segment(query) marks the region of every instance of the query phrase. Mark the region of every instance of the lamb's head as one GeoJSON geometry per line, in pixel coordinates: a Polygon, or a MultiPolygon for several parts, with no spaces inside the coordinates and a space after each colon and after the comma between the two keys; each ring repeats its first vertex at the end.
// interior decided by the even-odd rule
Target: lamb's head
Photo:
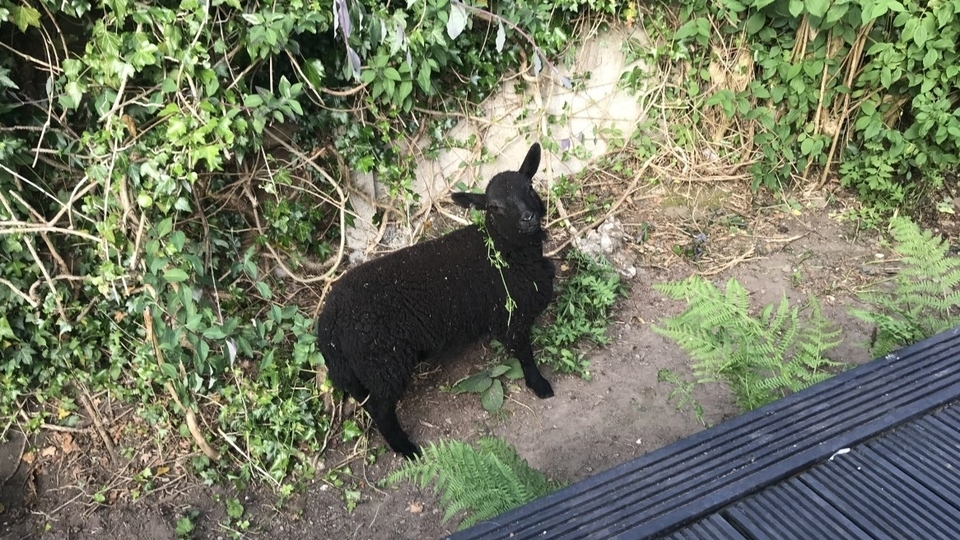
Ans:
{"type": "Polygon", "coordinates": [[[478,194],[458,192],[452,195],[454,202],[463,207],[473,207],[486,212],[485,222],[492,235],[515,245],[540,244],[545,236],[540,223],[546,212],[545,204],[533,188],[532,179],[539,166],[541,150],[539,144],[535,143],[530,148],[519,170],[499,173],[490,180],[484,194],[478,194]]]}

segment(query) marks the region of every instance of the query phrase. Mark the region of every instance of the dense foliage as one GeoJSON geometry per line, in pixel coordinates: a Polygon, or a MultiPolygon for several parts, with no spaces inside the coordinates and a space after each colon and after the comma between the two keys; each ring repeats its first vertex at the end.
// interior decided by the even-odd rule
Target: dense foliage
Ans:
{"type": "Polygon", "coordinates": [[[284,0],[267,4],[237,0],[165,2],[124,0],[15,2],[0,0],[0,38],[9,53],[0,57],[0,367],[0,413],[11,416],[31,401],[57,401],[62,413],[49,416],[42,406],[31,422],[77,422],[76,401],[88,390],[110,389],[122,401],[138,404],[138,416],[160,427],[181,424],[210,460],[225,454],[241,458],[246,473],[256,470],[278,480],[295,466],[302,451],[316,452],[331,434],[313,377],[321,362],[314,347],[310,320],[324,284],[333,276],[343,255],[343,233],[353,220],[343,182],[351,172],[373,172],[392,194],[415,204],[409,186],[414,156],[405,151],[407,136],[430,135],[436,150],[454,117],[434,111],[460,111],[490,92],[507,69],[540,64],[568,44],[570,14],[584,8],[613,10],[613,2],[517,0],[497,3],[496,10],[450,0],[387,3],[370,0],[284,0]]]}
{"type": "MultiPolygon", "coordinates": [[[[842,185],[853,189],[870,208],[867,218],[926,200],[943,186],[944,177],[955,171],[960,161],[960,68],[957,45],[960,28],[960,0],[866,0],[682,0],[675,20],[652,19],[647,25],[656,43],[653,47],[637,47],[637,56],[662,66],[674,76],[668,94],[681,105],[667,108],[672,139],[685,147],[697,142],[690,129],[698,126],[709,141],[722,142],[724,157],[734,164],[748,164],[755,186],[778,188],[802,177],[804,185],[821,185],[831,173],[838,173],[842,185]]],[[[624,82],[641,87],[645,79],[637,73],[627,73],[624,82]]]]}

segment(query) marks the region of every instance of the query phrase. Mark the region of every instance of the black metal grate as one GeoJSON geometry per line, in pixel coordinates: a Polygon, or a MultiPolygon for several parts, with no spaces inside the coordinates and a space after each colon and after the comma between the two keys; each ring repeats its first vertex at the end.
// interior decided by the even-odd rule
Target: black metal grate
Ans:
{"type": "Polygon", "coordinates": [[[959,327],[835,377],[820,384],[600,474],[452,536],[456,539],[503,538],[517,539],[650,538],[672,534],[669,538],[960,538],[957,484],[948,488],[943,485],[955,481],[960,463],[960,412],[951,408],[930,414],[960,397],[960,331],[959,327]],[[905,428],[868,444],[858,445],[905,423],[905,428]],[[825,462],[840,449],[851,450],[825,462]],[[884,500],[875,493],[897,493],[884,500]],[[788,519],[793,514],[807,519],[788,519]]]}

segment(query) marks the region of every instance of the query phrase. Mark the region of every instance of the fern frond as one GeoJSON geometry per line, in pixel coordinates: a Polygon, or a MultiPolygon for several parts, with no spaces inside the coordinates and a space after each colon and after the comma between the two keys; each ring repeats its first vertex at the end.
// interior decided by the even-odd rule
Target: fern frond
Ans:
{"type": "Polygon", "coordinates": [[[853,315],[874,325],[876,330],[871,346],[873,354],[880,356],[960,324],[960,258],[948,256],[949,242],[929,231],[923,231],[907,218],[893,218],[890,223],[890,230],[896,244],[894,249],[900,255],[902,266],[898,272],[892,289],[872,291],[861,295],[861,301],[874,307],[872,311],[855,309],[850,311],[853,315]]]}
{"type": "Polygon", "coordinates": [[[749,313],[749,293],[733,278],[727,282],[725,292],[721,292],[711,283],[697,276],[679,282],[655,285],[654,288],[677,300],[686,300],[687,308],[677,316],[665,319],[662,326],[654,326],[655,331],[677,342],[695,360],[692,369],[698,383],[722,381],[730,385],[741,409],[750,410],[824,379],[843,364],[827,359],[822,353],[840,344],[840,332],[823,317],[819,304],[812,298],[808,301],[809,312],[803,321],[800,316],[800,307],[791,306],[785,295],[780,302],[765,306],[756,318],[749,313]]]}
{"type": "Polygon", "coordinates": [[[476,448],[464,442],[451,440],[432,443],[422,448],[422,456],[418,460],[405,463],[402,467],[388,477],[388,483],[393,484],[402,481],[409,481],[425,488],[431,484],[439,497],[440,504],[444,509],[443,522],[448,521],[460,512],[467,512],[459,525],[464,528],[482,520],[489,519],[515,507],[543,496],[562,487],[560,483],[548,480],[544,474],[529,466],[508,443],[501,439],[488,437],[479,439],[476,448]]]}

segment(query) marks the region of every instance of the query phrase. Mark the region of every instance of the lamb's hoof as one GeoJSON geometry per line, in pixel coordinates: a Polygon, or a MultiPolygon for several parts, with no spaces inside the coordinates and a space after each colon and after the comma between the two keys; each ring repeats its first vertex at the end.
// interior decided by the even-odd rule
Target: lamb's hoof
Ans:
{"type": "Polygon", "coordinates": [[[421,456],[421,451],[417,445],[409,441],[404,441],[403,443],[399,443],[395,446],[391,445],[392,449],[398,454],[402,455],[406,460],[415,460],[421,456]]]}
{"type": "Polygon", "coordinates": [[[527,381],[527,385],[539,398],[544,399],[549,398],[554,396],[554,392],[550,383],[545,379],[542,378],[538,381],[527,381]]]}

